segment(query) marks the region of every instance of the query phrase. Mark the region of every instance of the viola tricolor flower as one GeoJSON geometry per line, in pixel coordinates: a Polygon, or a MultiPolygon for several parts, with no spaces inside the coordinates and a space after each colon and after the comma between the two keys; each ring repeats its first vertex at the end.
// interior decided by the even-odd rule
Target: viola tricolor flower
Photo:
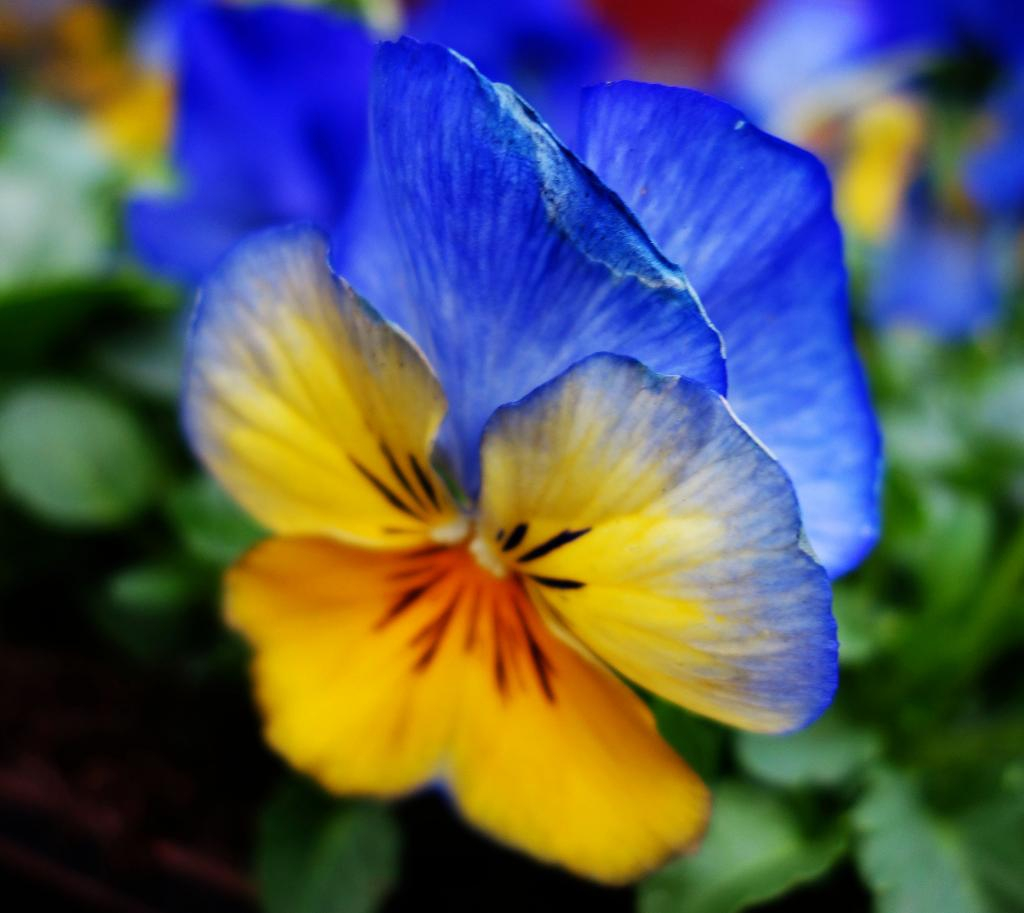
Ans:
{"type": "Polygon", "coordinates": [[[837,679],[837,651],[828,577],[857,563],[877,533],[878,438],[850,336],[841,247],[824,171],[812,157],[753,128],[733,109],[696,92],[628,82],[591,89],[584,103],[581,163],[516,94],[449,50],[404,39],[377,51],[369,111],[373,183],[362,188],[359,211],[333,255],[360,294],[329,269],[327,237],[304,225],[266,230],[239,244],[202,286],[192,326],[184,405],[185,428],[199,456],[230,493],[274,534],[228,572],[225,611],[253,646],[255,686],[272,746],[332,791],[388,797],[441,783],[467,820],[514,847],[603,882],[627,882],[699,841],[709,814],[708,790],[659,735],[644,701],[618,677],[712,719],[759,732],[784,732],[813,721],[830,702],[837,679]],[[661,250],[690,270],[704,303],[681,271],[661,250]]]}

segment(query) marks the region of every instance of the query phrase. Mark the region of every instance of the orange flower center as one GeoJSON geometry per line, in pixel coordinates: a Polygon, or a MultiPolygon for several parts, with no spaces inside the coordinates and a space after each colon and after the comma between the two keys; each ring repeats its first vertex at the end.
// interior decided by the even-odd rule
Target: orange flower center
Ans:
{"type": "Polygon", "coordinates": [[[431,546],[406,553],[391,576],[396,589],[389,605],[376,624],[382,630],[398,619],[413,614],[424,616],[409,640],[414,671],[421,672],[429,668],[446,638],[460,638],[463,651],[480,654],[491,665],[496,685],[504,696],[517,687],[537,687],[550,702],[556,700],[548,645],[552,637],[517,573],[498,575],[481,563],[476,546],[463,544],[455,547],[431,546]]]}

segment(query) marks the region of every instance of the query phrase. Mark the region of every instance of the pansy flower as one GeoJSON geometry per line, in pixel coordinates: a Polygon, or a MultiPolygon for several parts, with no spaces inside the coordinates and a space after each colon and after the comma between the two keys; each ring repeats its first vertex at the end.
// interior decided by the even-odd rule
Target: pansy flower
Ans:
{"type": "Polygon", "coordinates": [[[468,820],[508,845],[611,884],[631,880],[700,840],[709,812],[708,790],[659,735],[644,700],[622,680],[703,715],[759,733],[790,731],[816,718],[832,698],[838,672],[828,576],[811,545],[834,572],[857,562],[874,537],[879,442],[850,339],[840,244],[823,171],[813,158],[752,128],[731,108],[692,91],[626,82],[590,91],[581,124],[585,157],[621,197],[566,148],[519,97],[449,50],[404,39],[377,51],[370,104],[372,182],[360,191],[360,214],[333,255],[353,285],[331,272],[326,236],[303,225],[266,230],[239,244],[202,286],[192,326],[183,408],[187,433],[201,459],[232,495],[274,534],[228,572],[225,611],[252,646],[255,687],[272,747],[335,792],[389,797],[439,783],[468,820]],[[698,280],[707,311],[682,271],[650,241],[636,216],[698,280]]]}

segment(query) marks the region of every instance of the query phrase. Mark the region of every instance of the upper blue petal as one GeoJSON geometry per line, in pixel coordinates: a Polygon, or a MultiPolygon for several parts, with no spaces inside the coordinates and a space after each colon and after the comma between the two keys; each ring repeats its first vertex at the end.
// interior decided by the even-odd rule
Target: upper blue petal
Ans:
{"type": "Polygon", "coordinates": [[[442,449],[467,488],[474,492],[478,481],[478,445],[483,425],[497,406],[517,399],[586,355],[602,350],[633,355],[662,373],[682,373],[722,390],[725,384],[721,344],[683,274],[657,251],[622,202],[554,138],[551,132],[508,87],[489,83],[468,61],[442,48],[405,39],[379,49],[372,96],[371,125],[377,187],[355,218],[348,245],[335,252],[335,262],[370,303],[411,332],[437,371],[447,392],[451,410],[442,434],[442,449]]]}
{"type": "Polygon", "coordinates": [[[373,42],[362,25],[312,11],[270,7],[239,9],[210,4],[186,16],[181,46],[180,83],[173,161],[183,186],[180,197],[146,197],[134,200],[129,210],[129,231],[140,255],[153,269],[191,281],[202,275],[233,242],[251,229],[304,218],[329,230],[343,217],[361,174],[367,147],[367,101],[373,42]]]}
{"type": "Polygon", "coordinates": [[[750,126],[738,111],[695,91],[623,82],[587,92],[582,127],[585,159],[629,203],[663,250],[686,270],[725,341],[729,372],[729,399],[737,413],[777,456],[795,484],[810,542],[830,574],[837,575],[856,565],[877,538],[880,438],[852,338],[840,233],[832,213],[830,184],[823,168],[812,156],[750,126]]]}

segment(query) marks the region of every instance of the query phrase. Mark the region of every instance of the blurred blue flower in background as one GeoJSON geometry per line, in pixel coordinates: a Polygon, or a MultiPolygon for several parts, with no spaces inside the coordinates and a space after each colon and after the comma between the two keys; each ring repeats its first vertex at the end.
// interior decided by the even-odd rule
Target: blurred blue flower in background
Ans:
{"type": "Polygon", "coordinates": [[[877,323],[926,327],[936,337],[954,339],[974,334],[990,326],[996,316],[1001,289],[1000,253],[998,239],[993,232],[940,220],[927,215],[920,217],[909,211],[884,246],[878,251],[874,265],[874,280],[868,293],[868,312],[877,323]]]}
{"type": "Polygon", "coordinates": [[[818,150],[829,163],[836,181],[838,211],[861,262],[871,276],[867,314],[879,325],[911,325],[948,339],[970,335],[992,325],[1009,277],[1004,265],[1014,234],[1006,225],[1018,215],[1024,191],[1024,159],[1019,152],[1024,126],[1024,94],[1018,74],[1024,31],[1017,4],[997,0],[973,4],[962,0],[896,4],[870,0],[768,0],[736,37],[722,67],[723,91],[756,114],[767,127],[818,150]],[[968,67],[983,96],[994,72],[1002,74],[982,125],[972,119],[971,98],[944,95],[943,67],[968,67]],[[967,165],[949,168],[947,162],[965,160],[967,165]],[[986,217],[1000,225],[983,225],[986,217]]]}
{"type": "MultiPolygon", "coordinates": [[[[180,17],[179,106],[172,159],[182,185],[175,196],[142,195],[129,206],[129,231],[135,250],[147,266],[170,277],[194,283],[237,238],[254,228],[306,218],[331,232],[347,213],[360,179],[367,152],[367,103],[372,48],[377,37],[365,23],[314,10],[267,6],[248,9],[189,3],[180,17]]],[[[476,5],[460,0],[439,0],[416,7],[408,25],[409,33],[448,45],[480,62],[482,73],[516,85],[557,128],[570,135],[577,119],[579,87],[613,75],[620,47],[579,0],[476,5]]]]}
{"type": "Polygon", "coordinates": [[[579,112],[579,90],[584,86],[611,79],[625,66],[625,45],[599,21],[585,0],[518,0],[514,3],[502,2],[480,3],[475,0],[435,0],[417,5],[402,31],[413,37],[449,46],[470,59],[489,78],[512,85],[566,141],[574,140],[579,112]]]}
{"type": "Polygon", "coordinates": [[[131,202],[128,215],[129,232],[138,256],[152,269],[175,278],[195,282],[235,240],[248,231],[279,222],[308,219],[328,229],[336,224],[346,211],[361,176],[367,141],[367,101],[373,40],[364,25],[319,12],[270,7],[248,10],[208,5],[184,16],[179,72],[178,111],[172,156],[182,187],[175,196],[142,196],[131,202]]]}
{"type": "Polygon", "coordinates": [[[1024,216],[1024,61],[1021,61],[999,86],[991,99],[985,114],[990,135],[981,140],[965,162],[964,180],[971,197],[988,212],[1018,221],[1024,216]]]}

